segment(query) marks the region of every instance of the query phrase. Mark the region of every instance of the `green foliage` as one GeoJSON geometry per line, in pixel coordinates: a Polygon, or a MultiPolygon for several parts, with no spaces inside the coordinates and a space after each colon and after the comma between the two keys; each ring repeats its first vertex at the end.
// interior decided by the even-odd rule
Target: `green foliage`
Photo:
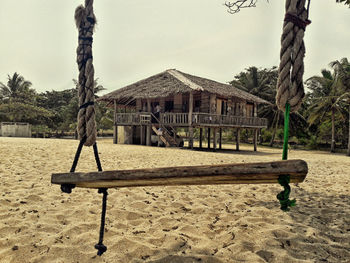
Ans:
{"type": "Polygon", "coordinates": [[[337,3],[344,3],[345,5],[349,5],[350,8],[350,0],[336,0],[337,3]]]}
{"type": "Polygon", "coordinates": [[[312,135],[308,141],[307,142],[306,148],[307,147],[309,149],[313,150],[318,148],[318,143],[319,145],[317,137],[314,135],[312,135]]]}
{"type": "Polygon", "coordinates": [[[100,130],[98,129],[108,130],[113,128],[113,120],[114,114],[113,109],[107,107],[105,103],[101,102],[96,105],[96,117],[97,129],[100,130]]]}
{"type": "Polygon", "coordinates": [[[35,97],[36,93],[35,90],[30,88],[32,84],[31,82],[25,80],[23,76],[20,76],[16,71],[11,78],[10,74],[9,76],[8,74],[8,80],[6,85],[1,82],[0,83],[0,98],[1,102],[5,103],[18,102],[22,103],[31,104],[33,105],[35,102],[35,97]]]}
{"type": "MultiPolygon", "coordinates": [[[[295,138],[290,140],[302,145],[307,145],[308,148],[315,148],[321,144],[332,143],[332,136],[337,142],[341,141],[342,145],[346,145],[349,140],[349,127],[348,123],[350,120],[349,114],[350,96],[350,63],[345,57],[340,60],[334,61],[330,63],[331,70],[325,69],[321,70],[321,74],[310,78],[305,82],[309,92],[306,95],[303,103],[299,111],[290,115],[290,137],[295,138]],[[332,132],[332,122],[334,128],[332,132]]],[[[268,129],[262,129],[260,141],[264,143],[270,142],[272,147],[274,139],[283,140],[283,126],[284,118],[283,113],[279,111],[275,103],[276,89],[277,79],[278,73],[275,67],[268,69],[259,69],[255,67],[249,67],[248,69],[236,75],[231,83],[234,86],[269,101],[272,104],[259,106],[258,117],[268,118],[268,129]]],[[[246,134],[243,130],[242,138],[246,138],[246,134]]]]}
{"type": "Polygon", "coordinates": [[[8,80],[6,85],[0,82],[0,98],[1,102],[0,107],[0,121],[27,122],[38,124],[46,121],[50,118],[51,112],[37,104],[37,100],[38,96],[35,90],[30,88],[32,83],[24,79],[24,77],[15,72],[12,76],[8,75],[8,80]]]}
{"type": "Polygon", "coordinates": [[[270,142],[272,138],[272,132],[270,130],[266,129],[262,129],[261,132],[261,141],[264,143],[270,142]]]}
{"type": "Polygon", "coordinates": [[[276,133],[276,137],[280,140],[283,140],[284,138],[284,130],[282,128],[278,128],[280,129],[277,129],[276,133]]]}
{"type": "MultiPolygon", "coordinates": [[[[78,103],[78,92],[77,81],[73,80],[74,88],[62,91],[48,91],[38,94],[35,90],[31,88],[32,84],[16,72],[12,76],[8,75],[8,79],[6,84],[0,83],[0,121],[27,122],[31,123],[38,131],[47,133],[48,129],[52,131],[74,131],[76,127],[77,116],[79,108],[78,103]]],[[[100,105],[96,103],[96,120],[98,129],[111,129],[113,126],[113,112],[104,104],[100,105]]],[[[95,93],[104,90],[103,86],[99,85],[95,79],[95,93]]]]}
{"type": "Polygon", "coordinates": [[[42,123],[48,120],[51,116],[51,112],[41,107],[36,106],[19,102],[14,102],[10,103],[0,104],[0,117],[3,121],[18,122],[28,122],[33,124],[37,124],[42,123]]]}
{"type": "MultiPolygon", "coordinates": [[[[310,91],[306,97],[307,104],[308,121],[310,128],[314,135],[317,135],[319,140],[331,142],[331,151],[335,152],[335,141],[343,136],[338,133],[346,134],[347,125],[343,128],[339,129],[339,127],[343,127],[349,113],[347,110],[347,106],[350,101],[350,65],[347,59],[345,57],[339,61],[334,61],[330,63],[333,71],[323,69],[321,72],[321,76],[313,76],[306,81],[306,85],[310,91]]],[[[311,136],[310,142],[312,146],[316,142],[311,136]]]]}
{"type": "MultiPolygon", "coordinates": [[[[268,120],[268,128],[272,131],[270,139],[270,144],[272,147],[278,128],[283,128],[284,119],[283,112],[279,110],[275,102],[277,81],[278,77],[278,71],[276,67],[259,69],[255,67],[250,67],[234,77],[230,84],[237,88],[241,89],[254,95],[264,99],[271,104],[260,104],[258,110],[258,117],[265,118],[268,120]]],[[[305,118],[299,112],[290,114],[290,135],[295,135],[302,130],[307,130],[307,123],[305,118]]],[[[265,142],[266,138],[261,138],[265,142]]],[[[279,138],[277,133],[277,138],[279,138]]]]}

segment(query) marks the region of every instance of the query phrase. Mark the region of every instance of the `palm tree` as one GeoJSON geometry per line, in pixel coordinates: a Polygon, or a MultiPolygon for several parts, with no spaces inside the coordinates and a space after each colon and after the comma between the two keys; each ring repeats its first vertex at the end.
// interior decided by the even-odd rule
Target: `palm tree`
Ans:
{"type": "Polygon", "coordinates": [[[8,74],[8,80],[6,85],[0,82],[0,98],[4,103],[13,102],[29,103],[32,104],[35,100],[35,90],[30,88],[32,84],[31,82],[24,79],[24,77],[15,72],[12,77],[8,74]]]}
{"type": "Polygon", "coordinates": [[[331,116],[331,137],[332,135],[331,144],[331,152],[335,152],[335,119],[336,113],[340,113],[340,116],[343,116],[343,114],[339,100],[340,95],[341,97],[340,88],[341,83],[337,73],[332,74],[330,70],[323,69],[321,72],[322,76],[314,76],[310,78],[305,82],[307,86],[312,92],[308,94],[311,103],[309,108],[310,114],[308,120],[309,124],[311,125],[321,121],[330,114],[331,116]]]}
{"type": "Polygon", "coordinates": [[[278,74],[277,68],[273,67],[270,69],[259,69],[253,66],[240,73],[233,78],[236,78],[229,83],[237,88],[248,92],[254,95],[264,99],[273,103],[275,99],[271,97],[271,91],[275,88],[277,80],[278,74]]]}
{"type": "MultiPolygon", "coordinates": [[[[94,81],[94,92],[95,98],[98,98],[97,92],[98,93],[102,91],[107,89],[102,86],[104,85],[98,84],[98,79],[97,77],[94,81]]],[[[76,94],[77,97],[78,95],[78,86],[79,84],[77,80],[75,79],[72,80],[75,86],[76,94]]]]}
{"type": "MultiPolygon", "coordinates": [[[[265,99],[267,101],[271,103],[262,105],[259,109],[258,116],[262,118],[268,118],[268,128],[272,130],[272,136],[270,142],[270,146],[273,146],[277,130],[280,125],[283,125],[284,117],[283,112],[277,107],[275,99],[276,95],[276,87],[277,83],[278,73],[277,67],[273,67],[270,69],[259,69],[255,67],[249,67],[246,71],[242,72],[235,76],[234,80],[229,83],[237,88],[241,89],[261,98],[265,99]]],[[[306,120],[304,118],[300,113],[297,112],[290,115],[290,120],[291,130],[295,131],[306,124],[306,120]]]]}
{"type": "Polygon", "coordinates": [[[348,111],[349,117],[349,131],[348,144],[347,155],[350,156],[350,64],[347,58],[343,58],[339,61],[337,60],[330,63],[330,65],[334,70],[338,76],[341,82],[342,86],[342,90],[343,94],[338,98],[337,102],[340,103],[347,103],[349,108],[349,113],[348,111]]]}

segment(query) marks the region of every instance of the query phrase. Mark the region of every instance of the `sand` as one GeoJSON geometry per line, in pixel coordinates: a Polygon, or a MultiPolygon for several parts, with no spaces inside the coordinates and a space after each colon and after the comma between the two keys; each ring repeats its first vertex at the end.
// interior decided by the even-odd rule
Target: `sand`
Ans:
{"type": "MultiPolygon", "coordinates": [[[[208,263],[231,262],[350,262],[350,158],[340,154],[331,154],[324,152],[293,150],[288,154],[290,159],[302,158],[308,162],[309,173],[305,182],[298,185],[292,185],[292,197],[297,198],[297,206],[288,213],[280,211],[276,195],[282,188],[277,185],[242,185],[126,188],[109,190],[105,240],[108,251],[101,257],[96,256],[94,246],[98,241],[101,207],[101,196],[96,190],[76,189],[70,195],[61,193],[59,186],[50,184],[51,173],[69,171],[78,141],[50,139],[0,138],[0,262],[160,262],[177,263],[204,262],[208,263]]],[[[267,161],[281,159],[281,150],[260,147],[259,153],[254,153],[251,146],[242,146],[242,152],[207,152],[129,145],[113,145],[111,140],[100,140],[98,146],[104,170],[134,168],[267,161]]],[[[92,171],[96,169],[91,148],[84,148],[76,171],[92,171]]],[[[234,147],[225,144],[223,148],[234,147]]]]}

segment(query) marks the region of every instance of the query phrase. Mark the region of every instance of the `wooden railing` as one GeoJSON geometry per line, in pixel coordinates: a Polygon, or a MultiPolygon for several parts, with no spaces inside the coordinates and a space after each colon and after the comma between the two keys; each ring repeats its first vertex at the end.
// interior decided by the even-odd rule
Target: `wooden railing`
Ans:
{"type": "Polygon", "coordinates": [[[177,125],[182,124],[187,125],[189,124],[188,117],[188,113],[161,113],[160,116],[160,121],[164,124],[175,124],[177,125]]]}
{"type": "Polygon", "coordinates": [[[139,112],[137,113],[118,113],[117,112],[115,121],[117,124],[124,125],[135,125],[146,124],[151,123],[151,113],[145,112],[139,112]]]}
{"type": "Polygon", "coordinates": [[[259,127],[266,127],[267,125],[267,119],[255,117],[246,117],[240,116],[222,115],[215,114],[199,113],[193,113],[192,122],[193,124],[204,125],[202,124],[214,125],[218,124],[219,125],[228,126],[232,125],[237,126],[245,126],[250,127],[250,126],[254,127],[258,126],[259,127]]]}
{"type": "MultiPolygon", "coordinates": [[[[231,126],[254,127],[267,127],[267,119],[255,117],[247,117],[239,116],[223,115],[204,113],[192,113],[192,124],[195,126],[203,125],[206,126],[231,126]]],[[[136,113],[116,113],[116,125],[138,125],[151,123],[152,117],[151,119],[152,113],[142,112],[136,113]]],[[[166,126],[188,126],[189,124],[188,113],[161,113],[159,117],[159,123],[166,126]]]]}

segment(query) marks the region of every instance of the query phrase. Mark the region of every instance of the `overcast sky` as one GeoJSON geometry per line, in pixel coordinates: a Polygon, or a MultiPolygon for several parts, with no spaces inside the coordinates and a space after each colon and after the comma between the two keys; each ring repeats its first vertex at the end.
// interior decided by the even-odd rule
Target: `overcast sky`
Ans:
{"type": "MultiPolygon", "coordinates": [[[[225,0],[95,0],[94,7],[98,23],[94,37],[93,49],[95,76],[104,87],[111,91],[171,68],[175,68],[184,72],[226,83],[233,79],[234,75],[250,66],[267,67],[278,65],[279,61],[280,38],[284,13],[284,0],[259,0],[256,8],[246,9],[235,15],[229,14],[223,4],[225,0]]],[[[77,77],[77,66],[75,60],[75,52],[77,45],[77,32],[74,22],[74,10],[84,0],[0,0],[0,81],[5,83],[8,75],[17,72],[33,83],[33,87],[39,92],[47,90],[62,90],[74,87],[71,80],[77,77]]],[[[311,4],[310,17],[312,24],[307,27],[305,39],[306,48],[305,77],[309,77],[320,72],[331,61],[345,57],[350,58],[350,9],[332,0],[313,0],[311,4]]]]}

